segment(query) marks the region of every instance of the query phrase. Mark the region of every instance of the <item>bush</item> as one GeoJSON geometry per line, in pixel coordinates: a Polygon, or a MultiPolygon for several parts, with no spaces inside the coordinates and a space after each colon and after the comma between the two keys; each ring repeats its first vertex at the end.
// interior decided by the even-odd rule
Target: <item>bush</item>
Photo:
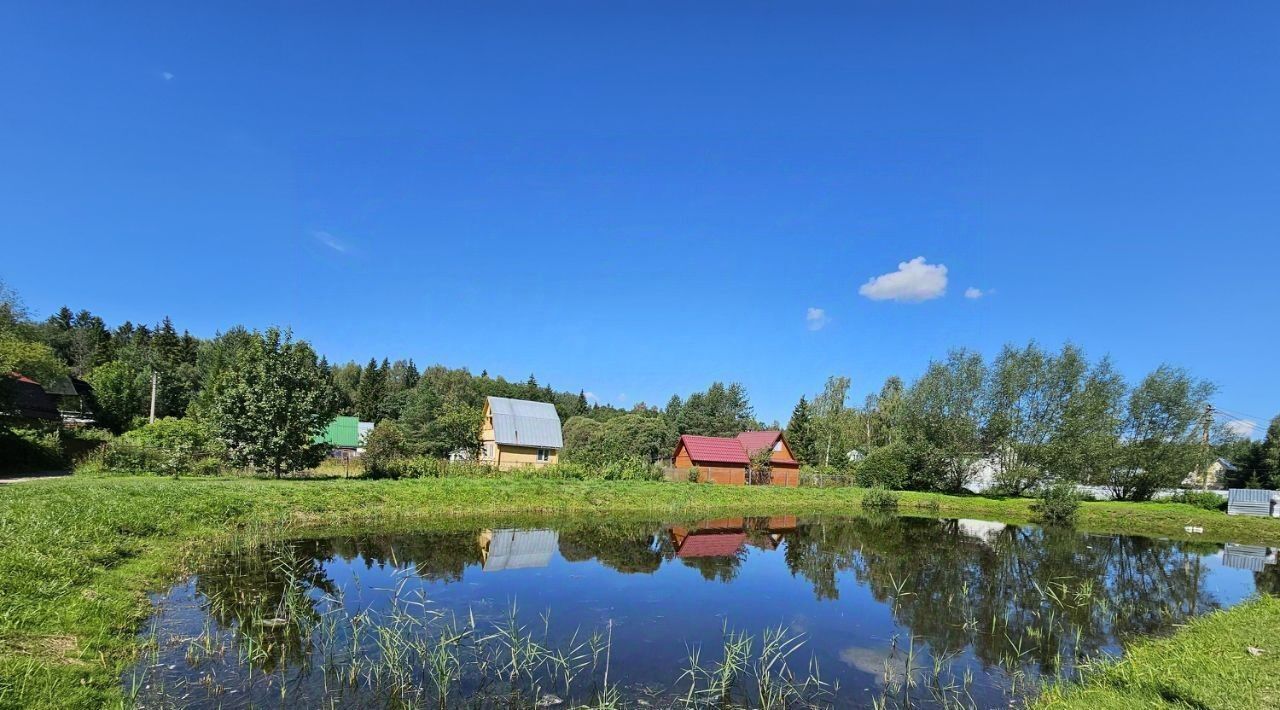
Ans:
{"type": "Polygon", "coordinates": [[[695,483],[699,482],[700,474],[699,468],[695,466],[690,468],[687,473],[687,481],[691,483],[695,483]]]}
{"type": "Polygon", "coordinates": [[[860,485],[856,474],[844,472],[833,466],[802,467],[799,478],[799,485],[806,487],[835,487],[860,485]]]}
{"type": "Polygon", "coordinates": [[[222,471],[222,449],[211,437],[207,429],[193,418],[162,418],[130,431],[102,446],[84,459],[76,468],[78,473],[155,474],[172,476],[187,475],[216,475],[222,471]]]}
{"type": "Polygon", "coordinates": [[[858,485],[866,487],[881,487],[891,489],[901,489],[906,487],[910,472],[909,451],[903,446],[895,444],[874,449],[856,465],[855,475],[858,485]]]}
{"type": "Polygon", "coordinates": [[[1227,509],[1227,500],[1222,496],[1209,492],[1184,490],[1176,493],[1167,499],[1168,502],[1185,504],[1211,511],[1222,511],[1227,509]]]}
{"type": "Polygon", "coordinates": [[[1031,504],[1031,509],[1040,522],[1052,525],[1072,525],[1076,521],[1080,505],[1080,498],[1073,484],[1066,483],[1058,483],[1042,489],[1036,501],[1031,504]]]}
{"type": "Polygon", "coordinates": [[[0,428],[0,471],[7,473],[14,473],[61,469],[68,464],[59,435],[58,430],[25,429],[8,429],[0,428]]]}
{"type": "Polygon", "coordinates": [[[193,450],[204,450],[210,446],[211,438],[206,428],[193,418],[185,418],[165,417],[123,434],[119,440],[142,447],[169,450],[179,450],[185,448],[193,450]]]}
{"type": "Polygon", "coordinates": [[[559,462],[539,467],[525,466],[502,471],[489,465],[473,461],[453,461],[425,456],[394,456],[378,462],[377,468],[371,470],[366,460],[366,469],[371,476],[393,478],[429,478],[452,477],[475,478],[511,478],[565,480],[638,480],[655,481],[664,479],[662,469],[638,457],[629,457],[598,466],[575,462],[559,462]]]}
{"type": "Polygon", "coordinates": [[[898,506],[899,497],[897,493],[886,488],[878,486],[868,489],[865,493],[861,501],[862,508],[881,510],[895,508],[898,506]]]}
{"type": "Polygon", "coordinates": [[[997,467],[993,479],[992,492],[1005,495],[1020,496],[1038,485],[1042,477],[1041,473],[1037,468],[1023,464],[1016,464],[1005,467],[997,467]]]}
{"type": "Polygon", "coordinates": [[[365,452],[359,458],[366,474],[372,477],[385,477],[393,474],[392,468],[396,466],[399,460],[410,456],[410,447],[403,428],[392,420],[383,420],[377,424],[367,436],[364,443],[365,452]]]}

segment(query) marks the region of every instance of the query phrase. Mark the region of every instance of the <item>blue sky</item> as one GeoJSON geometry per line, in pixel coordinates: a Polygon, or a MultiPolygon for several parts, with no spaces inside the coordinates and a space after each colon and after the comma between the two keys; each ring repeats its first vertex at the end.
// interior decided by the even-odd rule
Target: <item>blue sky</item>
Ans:
{"type": "Polygon", "coordinates": [[[62,305],[92,309],[112,323],[163,318],[206,336],[233,324],[290,326],[333,360],[406,357],[539,380],[618,404],[660,403],[718,380],[744,382],[761,418],[785,420],[799,395],[816,392],[829,374],[849,375],[859,398],[892,373],[911,378],[952,346],[993,353],[1006,341],[1075,342],[1135,377],[1165,361],[1219,383],[1218,406],[1259,419],[1280,411],[1277,310],[1280,305],[1280,5],[1272,3],[778,3],[459,3],[58,3],[9,4],[0,28],[0,233],[3,277],[42,316],[62,305]],[[863,287],[921,256],[902,276],[863,287]]]}

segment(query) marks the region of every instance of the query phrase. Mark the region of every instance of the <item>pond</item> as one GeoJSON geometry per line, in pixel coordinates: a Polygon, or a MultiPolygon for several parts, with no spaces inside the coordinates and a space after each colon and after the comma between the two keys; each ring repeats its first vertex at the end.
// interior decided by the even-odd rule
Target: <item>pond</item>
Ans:
{"type": "Polygon", "coordinates": [[[1261,587],[1280,588],[1274,550],[1015,526],[977,520],[882,517],[770,517],[677,522],[497,521],[466,528],[295,540],[212,556],[192,578],[157,596],[148,653],[122,680],[142,707],[344,706],[350,707],[568,707],[583,704],[617,707],[726,707],[1007,706],[1025,701],[1046,680],[1072,676],[1083,660],[1119,653],[1130,639],[1168,632],[1191,617],[1241,602],[1261,587]]]}

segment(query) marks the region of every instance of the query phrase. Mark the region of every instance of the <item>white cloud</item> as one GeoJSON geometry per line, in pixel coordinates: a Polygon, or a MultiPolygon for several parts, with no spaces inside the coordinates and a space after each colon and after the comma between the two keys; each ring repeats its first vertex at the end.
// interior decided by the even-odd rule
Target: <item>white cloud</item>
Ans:
{"type": "Polygon", "coordinates": [[[968,287],[963,294],[965,298],[974,300],[982,298],[985,294],[983,290],[975,287],[968,287]]]}
{"type": "Polygon", "coordinates": [[[167,81],[170,81],[175,78],[175,75],[170,72],[166,71],[161,73],[162,78],[167,81]]]}
{"type": "Polygon", "coordinates": [[[808,330],[813,331],[820,330],[828,324],[830,320],[823,308],[810,307],[807,310],[805,319],[808,330]]]}
{"type": "Polygon", "coordinates": [[[599,400],[598,396],[594,392],[588,391],[584,391],[583,396],[589,401],[594,402],[598,402],[599,400]]]}
{"type": "Polygon", "coordinates": [[[1235,434],[1242,437],[1250,437],[1254,431],[1258,426],[1256,422],[1248,420],[1233,420],[1225,424],[1226,429],[1235,434]]]}
{"type": "Polygon", "coordinates": [[[627,402],[628,396],[624,393],[619,393],[616,399],[619,403],[627,402]]]}
{"type": "Polygon", "coordinates": [[[341,253],[345,253],[349,251],[349,247],[347,244],[330,233],[325,231],[315,231],[311,234],[317,241],[335,251],[341,253]]]}
{"type": "Polygon", "coordinates": [[[869,280],[859,288],[859,293],[869,299],[878,301],[887,300],[903,302],[920,302],[940,297],[945,294],[947,283],[947,267],[941,264],[931,265],[926,263],[925,257],[921,256],[899,264],[896,271],[877,276],[869,280]]]}

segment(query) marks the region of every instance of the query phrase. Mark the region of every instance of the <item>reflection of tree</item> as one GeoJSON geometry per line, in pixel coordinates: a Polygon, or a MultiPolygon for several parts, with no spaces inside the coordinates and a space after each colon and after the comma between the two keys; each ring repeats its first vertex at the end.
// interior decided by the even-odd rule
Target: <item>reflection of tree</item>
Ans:
{"type": "Polygon", "coordinates": [[[745,553],[740,551],[737,555],[725,556],[687,557],[679,558],[683,564],[698,571],[706,581],[730,582],[737,577],[741,563],[745,553]]]}
{"type": "Polygon", "coordinates": [[[573,562],[595,559],[602,564],[622,573],[634,573],[651,574],[661,566],[663,559],[663,552],[657,541],[658,537],[655,526],[634,526],[602,530],[586,528],[562,531],[559,538],[559,552],[565,560],[573,562]]]}
{"type": "Polygon", "coordinates": [[[294,665],[303,662],[310,654],[310,633],[320,618],[318,595],[333,595],[337,590],[322,568],[327,556],[319,551],[324,546],[314,540],[276,547],[261,548],[253,552],[220,556],[206,564],[196,579],[196,590],[204,599],[209,614],[224,628],[234,628],[239,636],[261,652],[257,659],[265,672],[272,672],[279,664],[294,665]]]}
{"type": "Polygon", "coordinates": [[[1280,595],[1280,564],[1271,564],[1264,566],[1263,570],[1254,573],[1254,578],[1257,592],[1261,594],[1280,595]]]}
{"type": "Polygon", "coordinates": [[[897,620],[928,642],[936,652],[957,651],[971,645],[981,661],[992,664],[1015,658],[1049,671],[1085,655],[1094,655],[1117,639],[1158,631],[1220,605],[1204,588],[1208,571],[1199,562],[1202,550],[1168,541],[1118,536],[1087,536],[1064,530],[1046,530],[942,520],[887,517],[854,519],[801,525],[787,540],[785,558],[792,573],[811,581],[818,599],[837,598],[836,574],[850,569],[881,602],[892,603],[897,620]]]}
{"type": "Polygon", "coordinates": [[[346,561],[362,557],[367,567],[412,565],[417,576],[429,581],[452,582],[460,580],[467,567],[481,564],[482,558],[475,531],[434,531],[407,535],[367,535],[349,538],[335,538],[329,542],[332,552],[346,561]]]}

